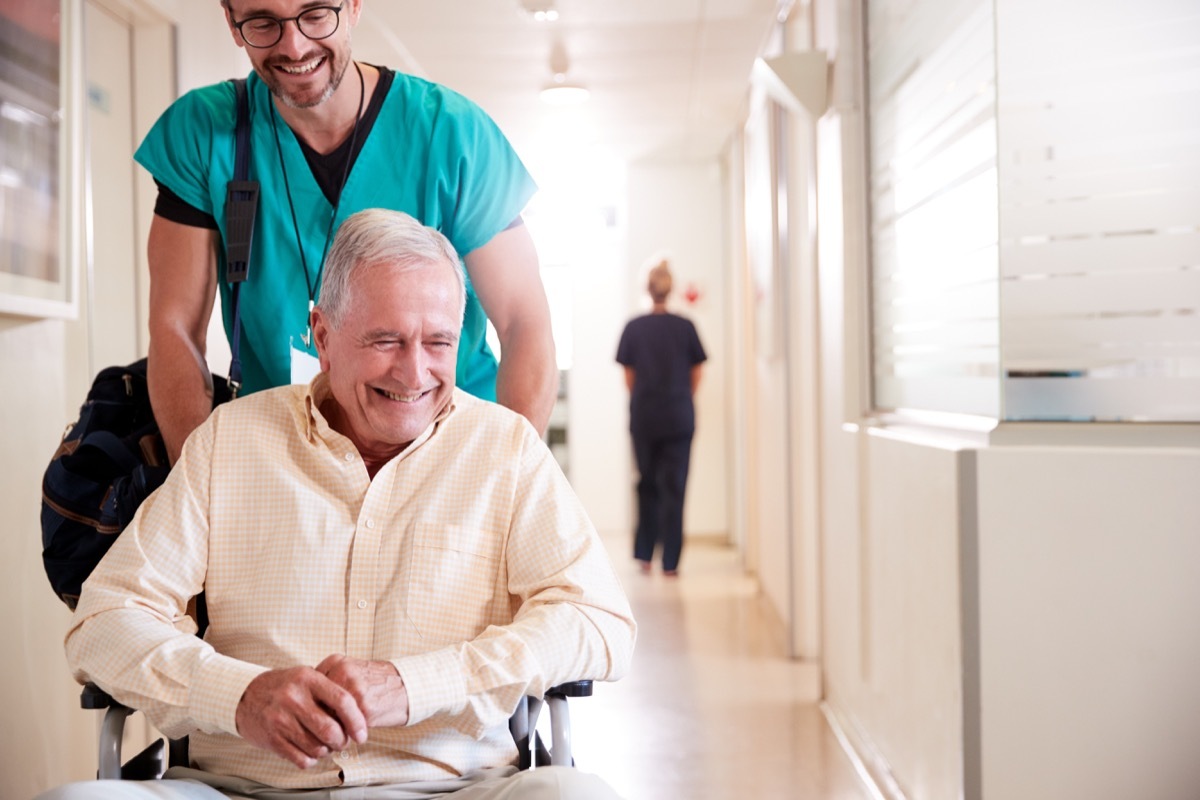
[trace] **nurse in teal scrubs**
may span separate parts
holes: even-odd
[[[513,407],[544,432],[558,384],[548,310],[534,247],[520,215],[536,187],[512,147],[493,121],[469,99],[435,83],[350,59],[350,33],[361,13],[362,1],[315,7],[291,0],[266,4],[280,15],[238,13],[248,2],[223,2],[233,41],[246,50],[254,69],[247,81],[251,127],[251,176],[261,187],[249,276],[241,291],[243,393],[308,379],[316,354],[308,327],[310,309],[319,296],[323,261],[337,224],[354,212],[374,206],[401,210],[445,234],[463,256],[469,284],[456,381],[465,391]],[[231,285],[223,280],[226,185],[233,173],[236,108],[234,85],[225,82],[188,92],[165,111],[137,150],[136,160],[152,174],[160,190],[150,233],[151,306],[150,383],[155,412],[173,459],[187,434],[208,415],[212,395],[203,355],[207,320],[219,287],[227,335],[232,335]],[[484,337],[489,317],[498,333],[503,359],[498,364]]]

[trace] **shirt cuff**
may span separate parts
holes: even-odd
[[[214,653],[200,664],[189,692],[189,715],[198,726],[207,733],[223,732],[233,735],[239,735],[236,724],[236,711],[249,683],[262,673],[267,672],[267,668]]]
[[[441,712],[453,714],[463,710],[467,700],[466,683],[461,664],[452,648],[392,660],[404,683],[409,703],[408,727],[417,724]]]

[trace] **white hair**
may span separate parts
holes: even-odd
[[[465,312],[466,292],[465,278],[457,252],[447,238],[436,229],[423,225],[406,213],[386,209],[376,208],[357,212],[346,219],[339,228],[330,249],[324,268],[318,304],[332,327],[339,327],[351,301],[351,284],[360,272],[381,266],[398,267],[404,270],[425,266],[443,264],[453,272],[458,285],[461,309]]]

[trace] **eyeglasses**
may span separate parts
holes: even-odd
[[[319,6],[309,8],[296,16],[288,18],[279,18],[271,16],[252,16],[233,24],[247,45],[257,48],[270,48],[282,39],[284,23],[294,21],[300,33],[310,40],[321,40],[332,36],[338,28],[343,4],[338,6]]]

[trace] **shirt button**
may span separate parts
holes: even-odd
[[[340,754],[340,758],[344,759],[348,759],[349,755],[348,751],[341,751]]]
[[[359,600],[356,606],[360,609],[365,609],[368,605],[367,601],[363,600]]]
[[[367,519],[366,524],[367,528],[372,529],[376,526],[373,519]]]
[[[352,453],[346,453],[344,457],[345,461],[350,462],[354,461],[355,457]]]

